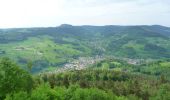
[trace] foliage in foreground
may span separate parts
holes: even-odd
[[[0,99],[5,97],[7,93],[13,93],[21,91],[26,91],[27,93],[31,92],[32,84],[33,86],[33,81],[31,76],[28,72],[24,70],[19,68],[18,65],[17,65],[9,60],[8,58],[5,58],[0,61]]]
[[[170,97],[170,84],[166,79],[162,77],[158,80],[151,77],[132,74],[110,70],[100,70],[102,69],[94,70],[88,70],[74,71],[61,73],[55,74],[57,73],[45,73],[38,75],[32,77],[29,73],[20,68],[15,64],[8,59],[4,59],[0,61],[0,99],[11,100],[168,100]]]

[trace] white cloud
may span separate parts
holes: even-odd
[[[32,27],[51,26],[55,26],[63,23],[67,23],[77,25],[90,24],[95,25],[116,24],[123,25],[148,24],[159,24],[166,25],[170,26],[169,21],[170,23],[170,9],[169,4],[170,4],[169,0],[0,0],[0,27]]]

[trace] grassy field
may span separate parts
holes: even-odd
[[[34,69],[38,72],[45,69],[49,67],[49,70],[52,70],[54,66],[54,68],[59,67],[68,62],[80,57],[92,57],[99,56],[108,57],[106,56],[119,58],[142,59],[148,60],[149,59],[170,59],[170,35],[166,32],[170,29],[159,25],[160,30],[162,31],[154,30],[158,28],[158,27],[152,26],[73,26],[68,25],[64,26],[45,28],[32,28],[4,29],[0,29],[0,57],[8,57],[12,59],[21,64],[25,64],[29,61],[33,61]],[[104,64],[105,68],[108,68],[106,64]]]
[[[6,51],[2,53],[4,54],[0,54],[2,58],[3,56],[8,57],[15,60],[16,61],[23,63],[27,62],[28,61],[35,61],[33,62],[40,61],[46,61],[50,64],[48,65],[51,66],[56,67],[57,65],[58,64],[66,62],[73,59],[74,57],[82,55],[88,55],[89,52],[90,54],[90,49],[80,44],[78,47],[74,45],[70,44],[61,44],[55,43],[52,39],[52,37],[48,36],[43,36],[39,37],[33,37],[29,38],[26,40],[21,42],[17,42],[5,44],[0,44],[0,51]],[[80,50],[76,48],[80,48],[84,50],[86,52],[84,52],[81,50]],[[66,41],[66,38],[65,39]],[[68,40],[69,42],[69,39]]]

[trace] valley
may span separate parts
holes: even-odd
[[[170,100],[170,17],[170,0],[0,0],[0,100]]]
[[[74,26],[65,24],[57,27],[37,28],[24,28],[0,29],[0,99],[5,100],[169,100],[170,88],[170,28],[157,25],[148,26],[144,25],[138,26],[116,26],[112,25],[102,26],[90,26],[86,25],[82,26]]]
[[[107,56],[112,57],[123,59],[127,58],[130,59],[149,59],[153,60],[166,59],[170,58],[170,28],[162,26],[152,25],[154,26],[116,26],[112,25],[104,26],[74,26],[65,24],[58,27],[40,28],[27,28],[5,29],[0,29],[0,57],[8,57],[14,60],[24,66],[30,61],[33,63],[33,68],[32,72],[34,73],[42,71],[49,68],[58,68],[64,66],[65,64],[80,58],[81,57],[89,57],[102,56],[107,58]],[[132,61],[131,63],[137,63]]]

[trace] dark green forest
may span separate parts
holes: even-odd
[[[4,58],[0,60],[0,98],[0,100],[11,100],[169,100],[170,96],[170,80],[167,79],[168,76],[162,74],[157,76],[153,75],[141,74],[133,72],[118,71],[111,69],[106,69],[100,68],[100,64],[98,64],[98,67],[88,69],[80,70],[69,71],[61,73],[49,73],[49,72],[32,75],[30,72],[30,67],[28,63],[27,70],[23,69],[8,58]],[[169,73],[169,70],[166,71]]]

